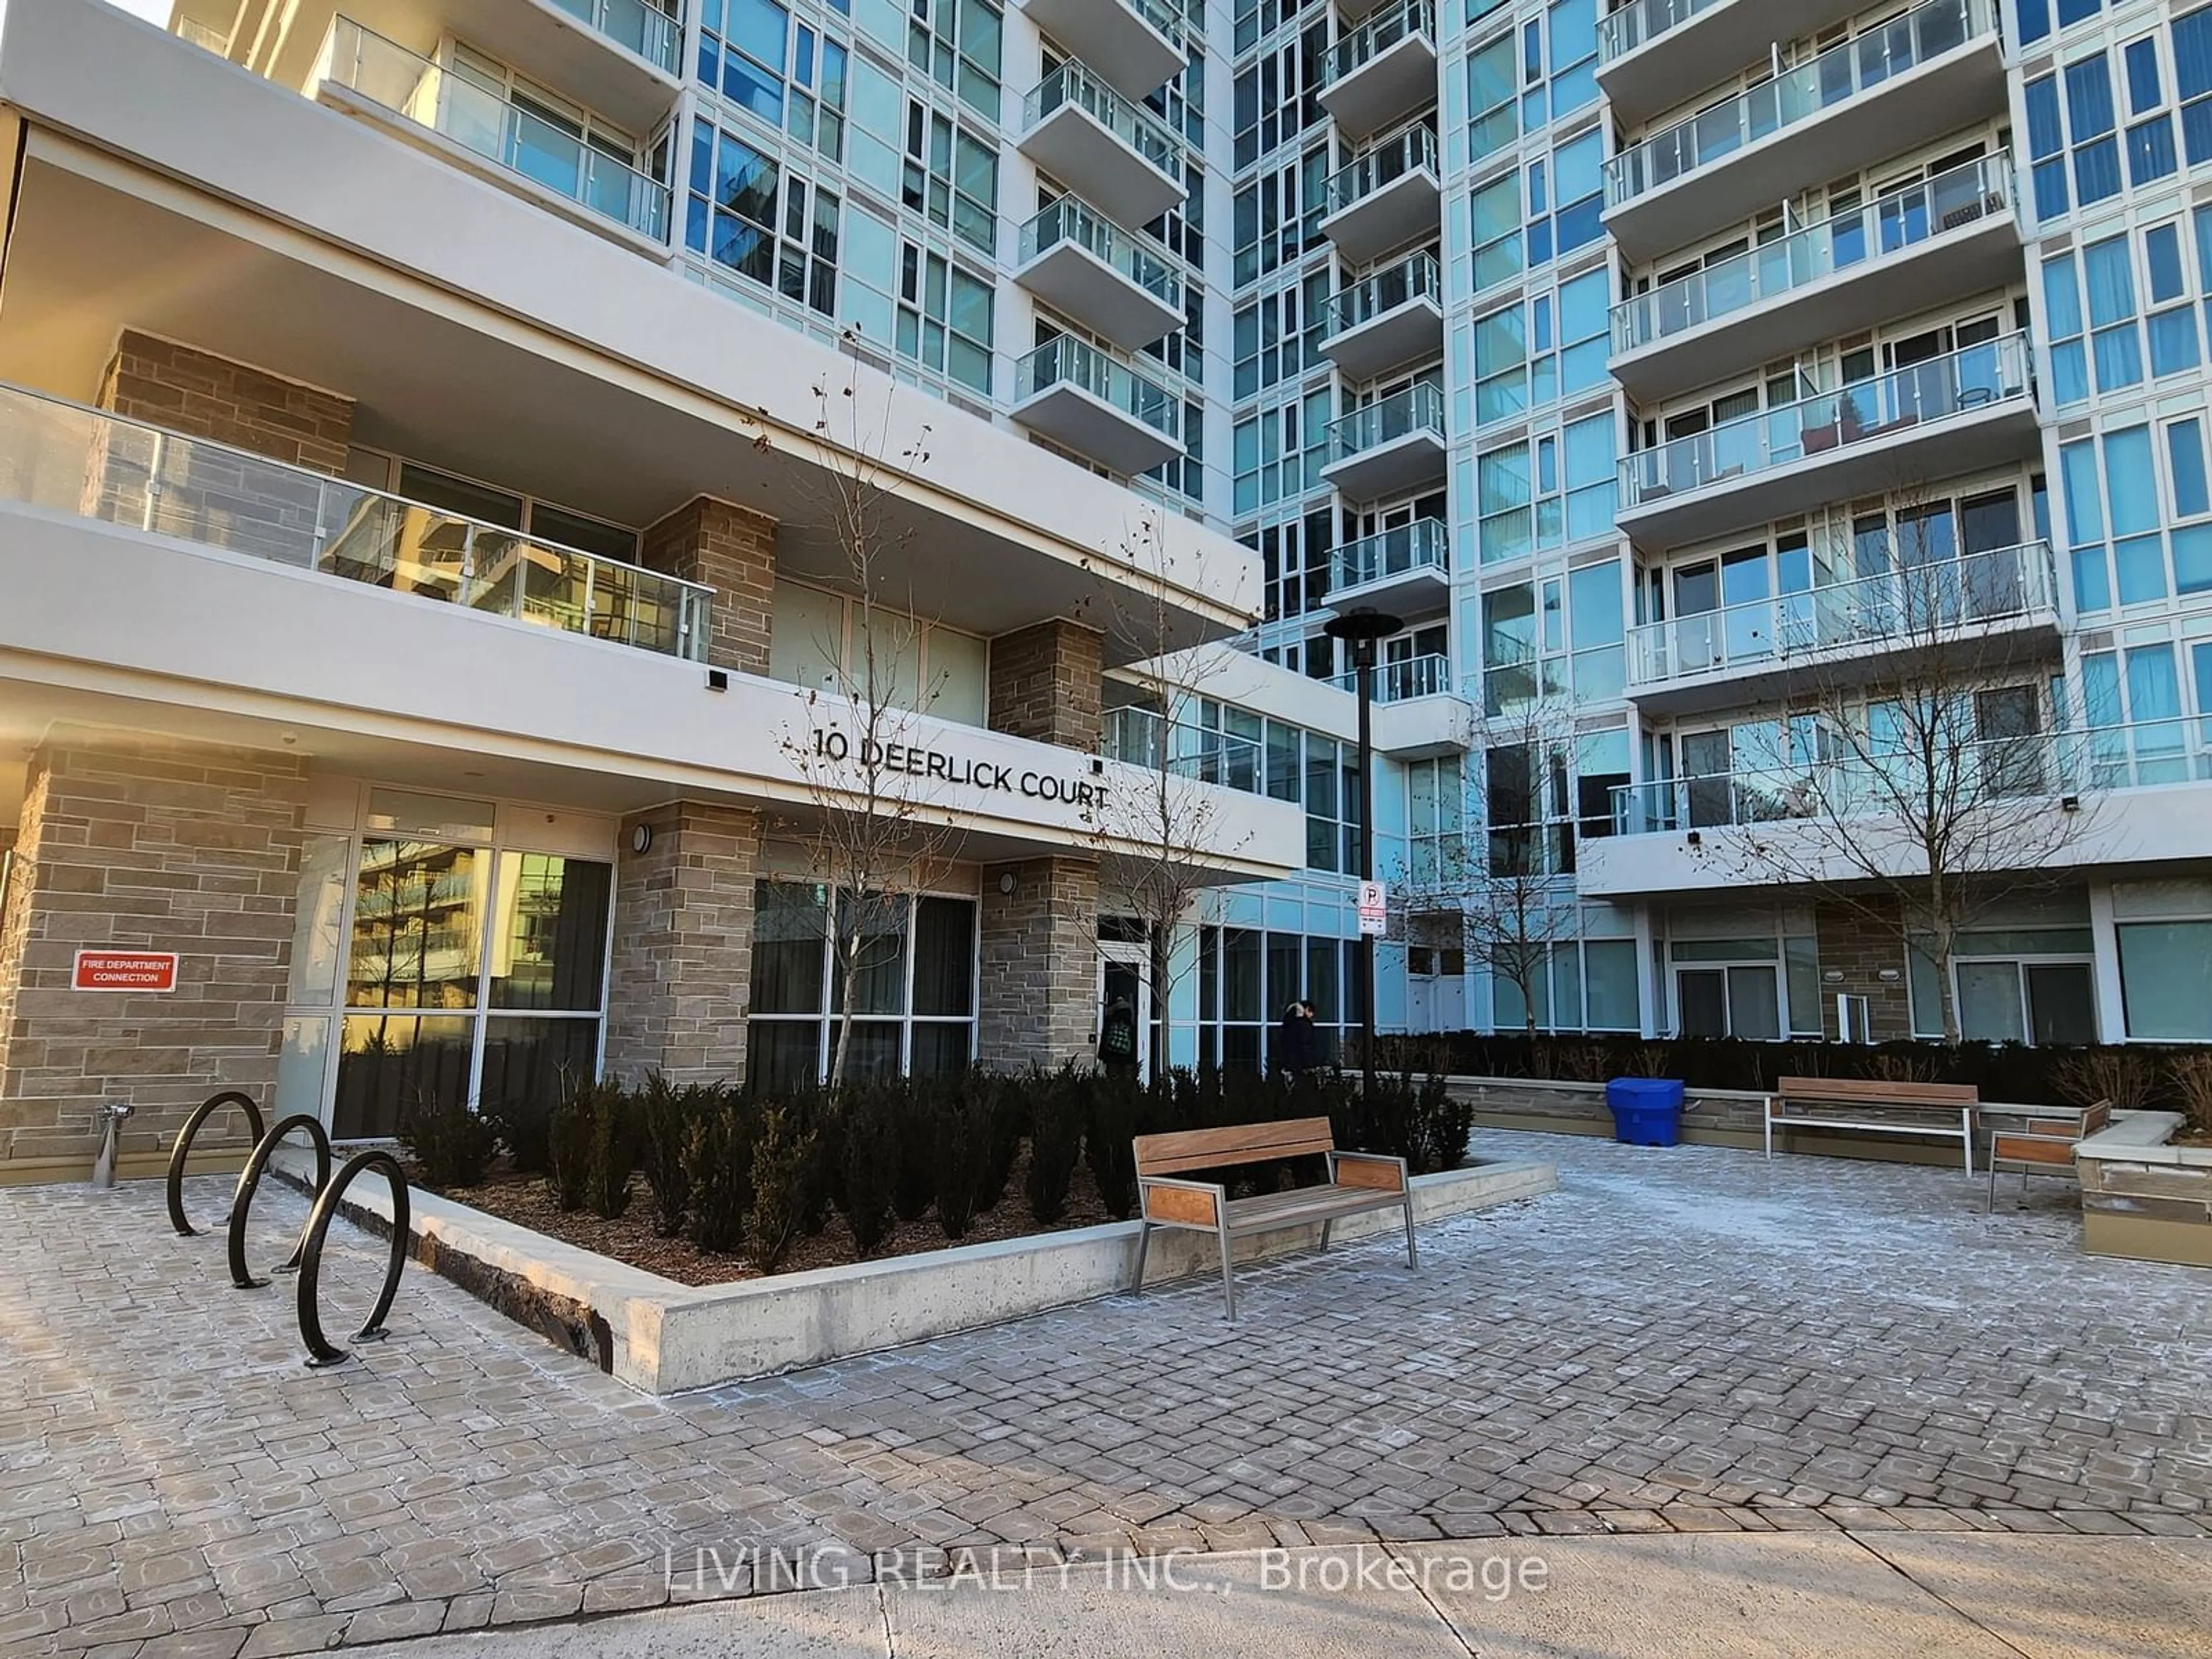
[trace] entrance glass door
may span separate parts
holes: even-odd
[[[1103,945],[1099,972],[1097,1030],[1103,1030],[1106,1013],[1118,1000],[1126,1000],[1135,1013],[1139,1079],[1149,1082],[1152,1060],[1152,1003],[1150,965],[1146,949],[1141,945]]]

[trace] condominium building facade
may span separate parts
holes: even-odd
[[[1158,1060],[1262,1065],[1273,1014],[1297,997],[1342,1030],[1361,1017],[1353,887],[1368,836],[1395,901],[1372,1010],[1378,1027],[2059,1041],[2212,1038],[2212,883],[2200,818],[2212,733],[2212,9],[2136,0],[178,0],[165,31],[90,0],[52,0],[0,22],[0,100],[15,154],[0,295],[9,606],[0,609],[0,1130],[16,1174],[75,1164],[100,1102],[137,1103],[150,1132],[219,1085],[373,1136],[425,1092],[483,1100],[598,1067],[793,1079],[825,1070],[842,1024],[832,941],[860,914],[873,955],[853,1058],[910,1068],[1079,1057],[1113,995],[1160,1012]],[[1917,933],[1911,849],[1882,836],[1913,728],[1943,738],[1968,890],[1940,945]],[[1326,624],[1357,609],[1395,619],[1376,651],[1373,823],[1363,823],[1352,665]],[[874,811],[907,859],[879,883],[823,826]],[[1182,908],[1164,936],[1134,895],[1164,885]]]

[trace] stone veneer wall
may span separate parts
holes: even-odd
[[[62,731],[33,756],[18,834],[17,866],[0,944],[0,1177],[39,1158],[90,1159],[94,1109],[112,1099],[137,1107],[123,1143],[134,1151],[165,1146],[188,1111],[218,1089],[242,1089],[266,1105],[273,1093],[288,987],[306,798],[304,761],[293,755]],[[73,991],[74,953],[82,947],[174,951],[181,956],[177,991],[164,994]]]
[[[355,406],[350,398],[153,335],[125,330],[103,375],[97,401],[102,409],[193,436],[207,438],[320,472],[340,476],[345,470]]]
[[[655,1068],[678,1083],[738,1080],[744,1073],[757,880],[760,871],[761,817],[756,810],[684,801],[635,817],[623,823],[616,890],[612,967],[605,1055],[610,1074],[634,1083]],[[640,822],[653,827],[653,844],[642,855],[629,851],[632,831]]]
[[[1876,1042],[1910,1039],[1911,1019],[1905,949],[1900,934],[1894,928],[1880,926],[1862,912],[1844,904],[1820,904],[1815,912],[1823,1007],[1823,1029],[1829,1037],[1840,1040],[1834,999],[1846,993],[1868,998],[1872,1036]],[[1898,978],[1887,982],[1880,976],[1884,969],[1893,971]],[[1844,977],[1839,981],[1830,981],[1828,973],[1840,970]]]
[[[994,640],[991,643],[988,724],[994,730],[1091,754],[1098,753],[1103,734],[1103,635],[1097,630],[1054,619]]]
[[[983,872],[980,950],[978,1060],[986,1066],[1010,1071],[1036,1064],[1048,1067],[1092,1054],[1097,1022],[1099,873],[1095,863],[1081,859],[1054,857],[987,867]],[[1000,891],[1001,878],[1012,873],[1015,889],[1010,895]]]
[[[759,676],[769,672],[776,520],[703,495],[650,527],[644,535],[641,561],[652,569],[715,589],[706,661],[713,665]]]

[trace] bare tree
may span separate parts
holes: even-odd
[[[778,740],[808,793],[811,811],[778,824],[779,834],[803,847],[811,869],[830,890],[823,921],[839,1000],[829,1080],[834,1088],[846,1079],[865,977],[901,961],[912,899],[956,853],[959,837],[940,811],[946,776],[915,764],[921,717],[943,688],[941,677],[922,684],[923,641],[933,616],[920,605],[909,553],[913,533],[895,510],[902,489],[929,464],[928,427],[903,445],[889,438],[890,417],[864,414],[856,374],[835,387],[817,384],[811,459],[793,465],[797,486],[812,504],[811,524],[830,540],[843,612],[812,641],[822,679],[804,688],[805,729],[786,730]]]
[[[1772,639],[1732,640],[1742,621],[1726,611],[1673,623],[1677,651],[1767,651],[1790,666],[1790,690],[1767,770],[1683,781],[1682,828],[1735,823],[1736,834],[1705,837],[1698,851],[1741,880],[1792,884],[1857,916],[1936,968],[1945,1040],[1960,1040],[1952,971],[1960,935],[1997,905],[2062,880],[2059,855],[2082,837],[2090,818],[2045,703],[2052,636],[2034,618],[2055,607],[2055,577],[2044,544],[1958,553],[1948,506],[1923,509],[1911,488],[1894,497],[1895,534],[1855,542],[1859,579],[1771,601]],[[1700,640],[1682,638],[1690,623],[1706,631]]]

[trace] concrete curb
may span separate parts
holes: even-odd
[[[965,1331],[1127,1290],[1139,1225],[1115,1223],[712,1286],[683,1285],[418,1189],[410,1194],[414,1255],[501,1311],[571,1346],[641,1393],[665,1395],[788,1370]],[[1417,1224],[1556,1191],[1557,1169],[1547,1163],[1489,1164],[1413,1179]],[[1147,1285],[1218,1270],[1213,1240],[1196,1234],[1163,1231],[1152,1240]],[[1239,1242],[1237,1261],[1272,1259],[1316,1247],[1319,1229],[1309,1225]],[[359,1223],[389,1234],[389,1190],[370,1181],[351,1189],[343,1207]],[[1345,1243],[1394,1231],[1402,1224],[1395,1212],[1373,1212],[1337,1223],[1332,1239]],[[307,1156],[285,1148],[273,1166],[296,1183],[312,1176]]]

